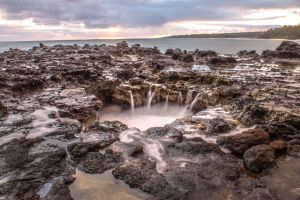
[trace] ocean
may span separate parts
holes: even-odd
[[[179,48],[187,50],[193,50],[197,49],[202,50],[212,50],[222,54],[234,54],[241,50],[255,50],[259,53],[266,49],[274,50],[283,40],[273,39],[223,39],[191,38],[159,38],[157,39],[108,39],[86,40],[68,40],[46,41],[41,41],[45,44],[51,46],[59,44],[68,45],[79,44],[77,45],[91,44],[89,45],[100,44],[114,45],[118,42],[123,41],[127,41],[129,45],[140,44],[145,47],[152,47],[156,46],[163,52],[169,48]],[[38,46],[40,41],[26,41],[22,42],[18,41],[16,42],[0,42],[0,52],[6,51],[10,48],[18,48],[24,50],[30,49],[34,46]],[[296,42],[300,43],[300,40],[296,40]]]

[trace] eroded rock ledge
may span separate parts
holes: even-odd
[[[0,198],[7,199],[71,199],[69,186],[75,179],[75,168],[90,174],[99,174],[111,169],[115,178],[123,181],[131,187],[139,189],[149,194],[150,199],[258,199],[300,199],[300,170],[300,73],[299,44],[292,42],[284,42],[274,51],[267,50],[260,56],[254,51],[242,51],[230,56],[224,56],[212,51],[184,51],[180,49],[168,49],[164,55],[156,48],[145,48],[138,45],[128,46],[125,41],[114,46],[101,45],[69,46],[58,45],[51,47],[42,44],[27,51],[12,49],[0,54]],[[145,131],[130,129],[120,121],[99,121],[99,115],[105,106],[115,104],[125,109],[140,107],[148,105],[149,94],[151,98],[150,105],[165,102],[175,105],[185,105],[193,114],[178,119],[164,127],[153,127]],[[156,158],[149,148],[149,144],[158,149]]]

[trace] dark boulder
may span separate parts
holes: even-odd
[[[209,154],[213,153],[220,154],[220,155],[224,154],[221,150],[217,144],[209,143],[200,138],[196,141],[192,140],[186,140],[180,143],[176,144],[171,148],[173,148],[181,153],[183,153],[183,155],[188,153],[189,154],[194,155],[205,154]]]
[[[231,57],[213,57],[208,60],[208,64],[214,67],[229,67],[234,66],[237,62],[237,60],[235,58]]]
[[[182,49],[177,48],[176,50],[175,48],[173,55],[172,54],[172,59],[177,60],[179,59],[181,55],[183,55],[182,51],[180,50]]]
[[[260,129],[252,129],[243,132],[239,134],[231,136],[227,136],[221,137],[217,139],[217,144],[226,148],[233,152],[235,154],[242,155],[245,151],[253,146],[261,144],[265,144],[269,143],[269,134],[264,131]]]
[[[297,43],[292,41],[284,41],[280,44],[281,45],[277,47],[275,51],[276,56],[280,58],[300,58],[300,44]]]
[[[148,137],[165,137],[173,139],[178,142],[181,142],[183,139],[183,135],[181,131],[177,129],[170,127],[153,127],[146,130],[145,133]]]
[[[249,170],[255,173],[258,173],[265,169],[269,167],[274,163],[275,157],[275,153],[274,149],[267,145],[258,145],[249,149],[244,153],[243,158],[245,164]]]
[[[172,56],[174,52],[174,50],[172,49],[167,49],[165,53],[165,55],[167,55]]]
[[[217,53],[214,51],[208,50],[206,51],[196,51],[196,55],[199,57],[203,58],[210,57],[217,57]]]
[[[194,62],[194,58],[193,55],[189,54],[182,54],[179,58],[180,61],[187,63],[193,63]]]
[[[133,44],[131,48],[136,49],[140,48],[142,46],[139,44]]]
[[[261,56],[265,58],[274,57],[275,56],[275,52],[271,50],[264,50],[261,55]]]
[[[248,50],[244,50],[240,51],[236,54],[240,57],[257,57],[258,55],[256,51],[254,50],[246,51]]]
[[[205,123],[206,127],[205,134],[210,135],[217,135],[221,133],[224,133],[230,130],[234,127],[234,124],[230,122],[219,117],[209,120]]]
[[[128,45],[126,41],[122,41],[122,42],[116,44],[117,47],[120,48],[128,48]]]
[[[274,149],[276,156],[278,156],[286,154],[287,150],[287,143],[285,141],[279,140],[275,140],[277,141],[274,141],[270,143],[270,147]]]
[[[44,44],[44,43],[40,42],[39,45],[40,48],[46,48],[49,47]]]

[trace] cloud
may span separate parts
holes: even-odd
[[[260,8],[283,8],[300,6],[300,0],[287,0],[283,1],[275,0],[255,0],[251,1],[237,0],[209,0],[211,1],[203,0],[126,0],[42,0],[0,0],[0,8],[5,14],[5,18],[17,20],[28,18],[32,18],[35,23],[50,25],[57,25],[70,22],[75,23],[82,23],[89,28],[102,28],[119,26],[128,27],[134,27],[157,26],[164,24],[171,21],[190,20],[226,20],[238,18],[244,10]]]
[[[175,34],[205,33],[220,32],[251,31],[260,30],[288,23],[293,24],[299,23],[300,7],[300,0],[228,0],[185,0],[0,0],[0,40],[31,40],[54,39],[74,39],[87,38],[146,37],[163,36]]]

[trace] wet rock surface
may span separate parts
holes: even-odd
[[[5,106],[0,102],[0,118],[1,118],[7,114],[7,110]]]
[[[243,156],[243,159],[246,165],[250,171],[255,172],[259,172],[266,168],[267,168],[273,164],[275,157],[275,151],[270,146],[266,145],[259,145],[252,147],[245,152]]]
[[[262,130],[258,129],[252,129],[233,136],[230,136],[222,137],[217,140],[217,144],[221,145],[230,150],[234,153],[242,155],[246,150],[253,146],[261,144],[267,144],[269,141],[269,134]]]
[[[169,49],[163,54],[156,48],[146,48],[139,45],[128,46],[126,42],[119,43],[115,46],[102,45],[66,46],[62,45],[48,46],[42,44],[27,51],[15,49],[0,53],[0,199],[73,199],[69,187],[76,178],[75,173],[76,169],[89,174],[101,174],[111,170],[113,176],[130,186],[148,194],[148,199],[258,199],[299,199],[300,127],[300,75],[299,44],[286,40],[275,51],[267,50],[260,55],[253,51],[240,51],[236,55],[224,56],[212,51]],[[103,113],[122,112],[128,110],[127,114],[130,119],[135,115],[142,120],[145,116],[136,114],[137,108],[144,108],[151,127],[144,130],[139,130],[122,121],[110,120],[102,120]],[[177,119],[160,127],[151,124],[153,117],[165,120],[164,112],[173,114],[173,108],[178,108]],[[156,116],[152,116],[150,112],[154,105],[160,105]]]

